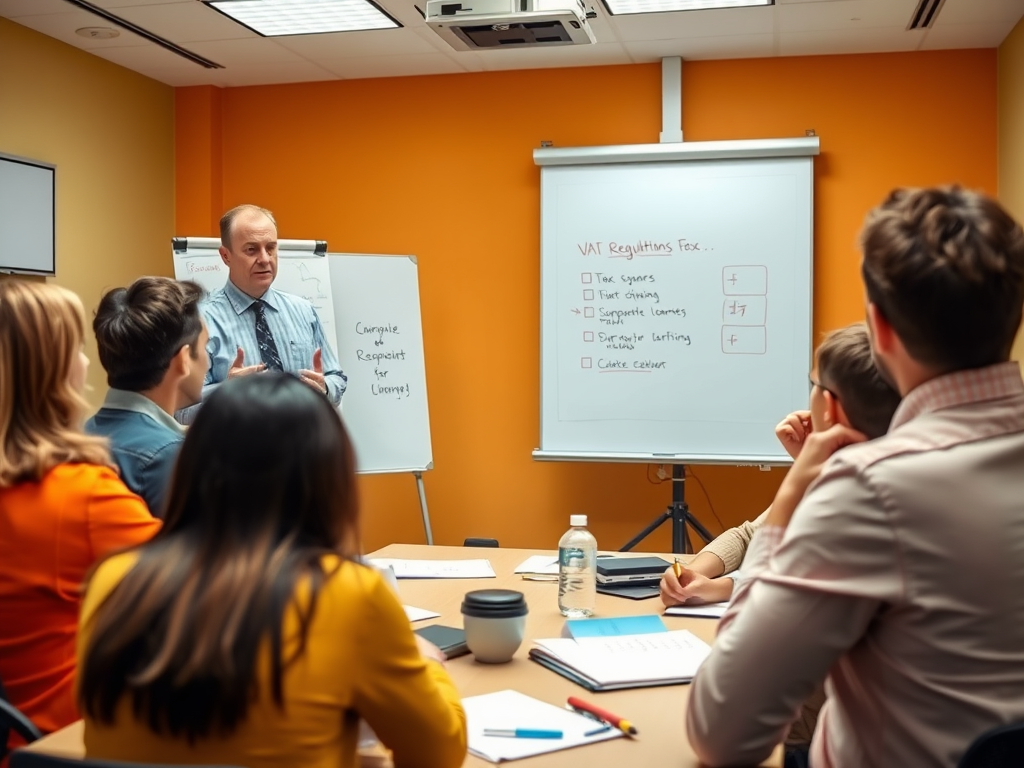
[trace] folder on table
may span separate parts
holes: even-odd
[[[710,652],[710,646],[685,629],[671,632],[607,637],[583,637],[575,640],[560,638],[538,640],[528,654],[532,660],[591,691],[601,691],[683,684],[690,682]]]

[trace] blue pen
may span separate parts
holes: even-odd
[[[483,735],[491,737],[525,738],[544,739],[559,739],[563,738],[563,732],[559,730],[549,730],[518,728],[516,729],[489,729],[485,728]]]

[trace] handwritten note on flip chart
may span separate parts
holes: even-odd
[[[774,159],[554,167],[542,169],[542,451],[680,455],[694,459],[748,454],[785,456],[773,438],[773,425],[788,412],[806,405],[810,344],[811,232],[810,159]]]
[[[355,254],[328,254],[334,294],[342,298],[336,306],[340,362],[349,379],[341,413],[354,438],[359,470],[368,472],[425,470],[433,466],[418,283],[418,266],[414,257]]]

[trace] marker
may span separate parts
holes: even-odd
[[[628,735],[633,736],[637,735],[638,731],[632,723],[606,710],[600,708],[590,703],[575,697],[569,697],[568,704],[574,708],[593,714],[602,720],[621,730]]]
[[[483,735],[490,737],[524,738],[543,739],[563,739],[563,732],[559,730],[523,729],[524,728],[508,729],[489,729],[485,728]]]

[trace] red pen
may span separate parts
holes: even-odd
[[[637,735],[638,731],[632,723],[595,705],[575,697],[569,697],[568,702],[569,706],[574,708],[591,714],[619,729],[630,736]]]

